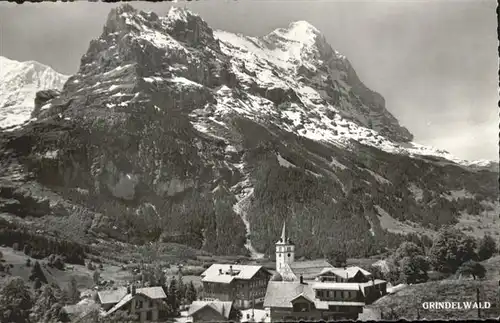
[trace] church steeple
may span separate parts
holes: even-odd
[[[285,269],[286,265],[294,262],[294,258],[295,254],[294,245],[291,241],[286,235],[286,223],[283,223],[282,231],[281,236],[279,240],[276,244],[276,271],[282,274]]]

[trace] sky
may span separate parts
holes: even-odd
[[[154,11],[163,16],[172,5],[186,7],[197,13],[213,28],[255,36],[262,36],[279,27],[286,27],[291,21],[306,20],[320,30],[333,48],[347,57],[365,85],[385,97],[387,109],[415,136],[414,142],[444,149],[460,158],[472,160],[481,159],[498,160],[499,125],[498,110],[498,69],[496,0],[490,0],[383,0],[362,1],[280,0],[201,0],[195,2],[161,3],[131,2],[135,8]],[[73,3],[51,2],[22,4],[0,3],[0,55],[20,61],[35,60],[47,65],[64,74],[76,73],[82,56],[87,50],[90,41],[99,37],[110,9],[119,5],[78,1]]]

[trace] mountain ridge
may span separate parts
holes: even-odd
[[[31,61],[21,62],[0,56],[0,78],[2,81],[0,84],[0,128],[7,128],[17,126],[30,119],[30,114],[33,109],[36,92],[49,89],[62,89],[62,87],[69,76],[58,73],[53,68],[35,61]]]
[[[385,225],[387,218],[433,230],[444,225],[458,225],[464,213],[480,216],[496,207],[498,173],[449,160],[446,153],[412,143],[412,137],[385,108],[382,97],[361,86],[350,63],[326,44],[296,48],[280,39],[272,39],[272,51],[258,39],[212,30],[199,16],[179,8],[171,9],[166,17],[136,10],[128,4],[111,10],[100,38],[91,42],[77,73],[68,79],[61,92],[48,95],[36,117],[19,129],[0,133],[0,211],[30,223],[34,228],[50,226],[68,239],[78,238],[88,243],[103,238],[134,243],[157,241],[181,243],[217,254],[246,254],[250,251],[254,257],[272,256],[273,245],[283,221],[289,222],[291,238],[301,246],[302,255],[317,257],[331,249],[346,248],[354,255],[374,254],[397,245],[409,235],[391,231]],[[313,30],[303,22],[294,27]],[[468,193],[455,196],[458,191]]]

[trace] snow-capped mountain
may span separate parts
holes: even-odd
[[[184,9],[172,8],[165,18],[125,5],[111,11],[100,37],[92,41],[77,73],[68,79],[60,95],[47,94],[34,120],[20,129],[0,134],[0,211],[23,217],[28,215],[42,219],[29,225],[48,226],[71,239],[84,240],[93,235],[137,243],[158,239],[185,244],[217,253],[235,254],[249,251],[258,258],[271,251],[284,219],[303,255],[314,257],[342,244],[358,255],[368,255],[400,243],[408,232],[428,233],[444,225],[458,225],[464,215],[478,216],[490,211],[497,204],[497,171],[456,159],[446,152],[413,143],[413,137],[386,108],[382,96],[368,89],[359,79],[348,59],[335,51],[316,28],[304,21],[294,22],[261,38],[248,37],[211,29],[201,17]]]
[[[21,124],[29,120],[34,107],[34,100],[37,92],[42,90],[51,89],[61,89],[68,78],[68,76],[59,73],[55,71],[50,67],[34,61],[20,62],[0,56],[0,128],[7,128]]]

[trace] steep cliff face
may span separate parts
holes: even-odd
[[[445,224],[456,224],[465,211],[479,215],[496,206],[496,173],[481,166],[472,167],[444,152],[412,143],[412,136],[388,111],[381,96],[365,87],[346,58],[332,49],[318,30],[306,22],[295,22],[260,39],[212,30],[198,15],[173,7],[165,18],[124,5],[111,11],[101,36],[92,42],[82,59],[79,71],[68,79],[61,92],[39,92],[36,118],[14,131],[1,133],[0,211],[27,219],[36,227],[49,225],[69,238],[105,237],[136,243],[158,240],[179,242],[216,253],[239,254],[250,250],[255,256],[270,251],[283,221],[287,220],[295,241],[304,255],[317,256],[329,249],[347,244],[354,254],[369,254],[398,243],[407,231],[388,228],[387,221],[429,231]],[[253,244],[245,237],[250,231]]]

